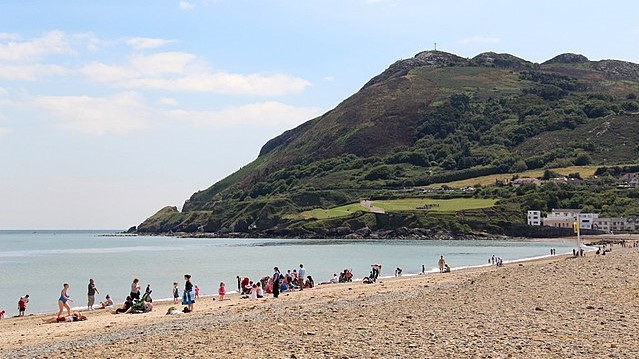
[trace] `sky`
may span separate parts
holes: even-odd
[[[631,1],[466,0],[458,1],[402,0],[277,0],[245,1],[241,0],[65,1],[17,0],[0,2],[0,229],[125,229],[138,224],[164,206],[181,206],[192,193],[206,188],[255,159],[264,142],[335,107],[395,61],[411,57],[423,50],[439,49],[469,58],[486,51],[509,53],[539,63],[565,52],[581,53],[592,60],[617,59],[639,63],[639,2]]]

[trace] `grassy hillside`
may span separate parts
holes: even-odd
[[[635,162],[639,156],[639,65],[615,60],[591,61],[580,55],[562,54],[540,65],[506,54],[484,53],[470,60],[439,51],[425,51],[412,58],[398,61],[332,110],[267,142],[256,160],[210,187],[194,194],[185,203],[182,212],[163,210],[139,226],[141,232],[175,231],[244,232],[253,230],[276,231],[292,228],[311,228],[308,223],[299,224],[300,218],[347,218],[360,211],[357,204],[363,198],[404,199],[410,191],[434,184],[446,184],[452,187],[491,183],[496,179],[513,175],[537,177],[548,168],[560,174],[578,172],[585,178],[598,166]],[[414,225],[431,221],[415,218]]]

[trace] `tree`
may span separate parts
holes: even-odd
[[[528,168],[525,161],[520,159],[513,164],[510,169],[510,172],[515,173],[526,171]]]
[[[586,153],[584,152],[580,152],[576,157],[574,161],[574,164],[578,166],[582,166],[590,164],[592,161],[591,157]]]

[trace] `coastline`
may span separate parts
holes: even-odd
[[[476,357],[478,348],[463,345],[451,352],[450,343],[462,340],[481,341],[487,344],[494,338],[490,333],[503,327],[516,331],[527,329],[530,316],[547,316],[558,303],[575,303],[551,312],[560,317],[535,325],[541,336],[545,330],[559,331],[562,325],[574,326],[573,339],[578,341],[581,325],[590,325],[590,315],[599,313],[599,307],[606,308],[602,317],[628,309],[637,311],[637,294],[632,298],[625,295],[624,308],[617,309],[594,303],[600,299],[594,292],[586,298],[560,298],[551,294],[560,290],[571,296],[583,289],[580,281],[597,282],[597,278],[611,278],[605,284],[606,298],[633,290],[632,284],[617,285],[619,269],[639,263],[637,250],[615,246],[615,250],[607,256],[588,255],[582,259],[561,255],[508,264],[501,268],[487,267],[460,269],[453,272],[385,278],[372,285],[354,283],[323,285],[311,290],[285,293],[277,300],[270,297],[257,301],[241,300],[236,294],[223,302],[203,298],[196,304],[196,312],[171,316],[164,315],[171,302],[155,302],[155,311],[145,314],[115,316],[100,310],[86,313],[90,320],[85,322],[52,324],[40,324],[44,315],[0,320],[0,333],[5,339],[0,354],[4,357],[113,357],[133,354],[147,358],[181,356],[224,357],[236,352],[251,353],[256,357],[384,357],[396,354],[436,357],[433,352],[455,357]],[[533,338],[516,337],[519,346],[504,347],[494,357],[521,356],[523,348],[535,347],[542,344]],[[564,347],[555,343],[544,356],[528,355],[524,357],[564,357]],[[447,337],[434,340],[443,321],[452,330]],[[269,340],[281,336],[298,338],[300,342],[317,346],[299,345],[294,341]],[[584,278],[576,282],[566,276],[578,268]],[[513,297],[537,303],[533,308],[523,308]],[[459,329],[477,321],[478,314],[484,324],[466,331]],[[504,323],[503,314],[520,313],[514,316],[515,323]],[[370,338],[368,349],[361,348],[357,339]],[[624,321],[628,334],[639,325]],[[610,350],[609,339],[602,338],[602,349]],[[384,340],[398,343],[395,348],[384,345]],[[478,294],[486,291],[486,285],[493,288],[490,292],[496,295]],[[586,321],[580,324],[574,321],[571,315]],[[316,343],[319,339],[329,342],[328,346]],[[489,319],[483,316],[486,312],[494,313]]]

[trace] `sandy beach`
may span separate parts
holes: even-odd
[[[284,293],[277,300],[269,296],[256,302],[233,295],[222,302],[203,297],[196,303],[195,312],[170,316],[164,314],[171,303],[157,303],[152,313],[131,315],[112,315],[101,309],[86,313],[89,318],[86,322],[42,324],[43,315],[0,320],[1,356],[5,358],[215,358],[238,357],[265,358],[607,358],[639,358],[639,276],[639,250],[616,247],[612,252],[600,257],[590,253],[584,258],[558,257],[521,263],[509,264],[501,268],[489,267],[433,274],[385,279],[369,285],[358,283],[322,285],[310,290]]]

